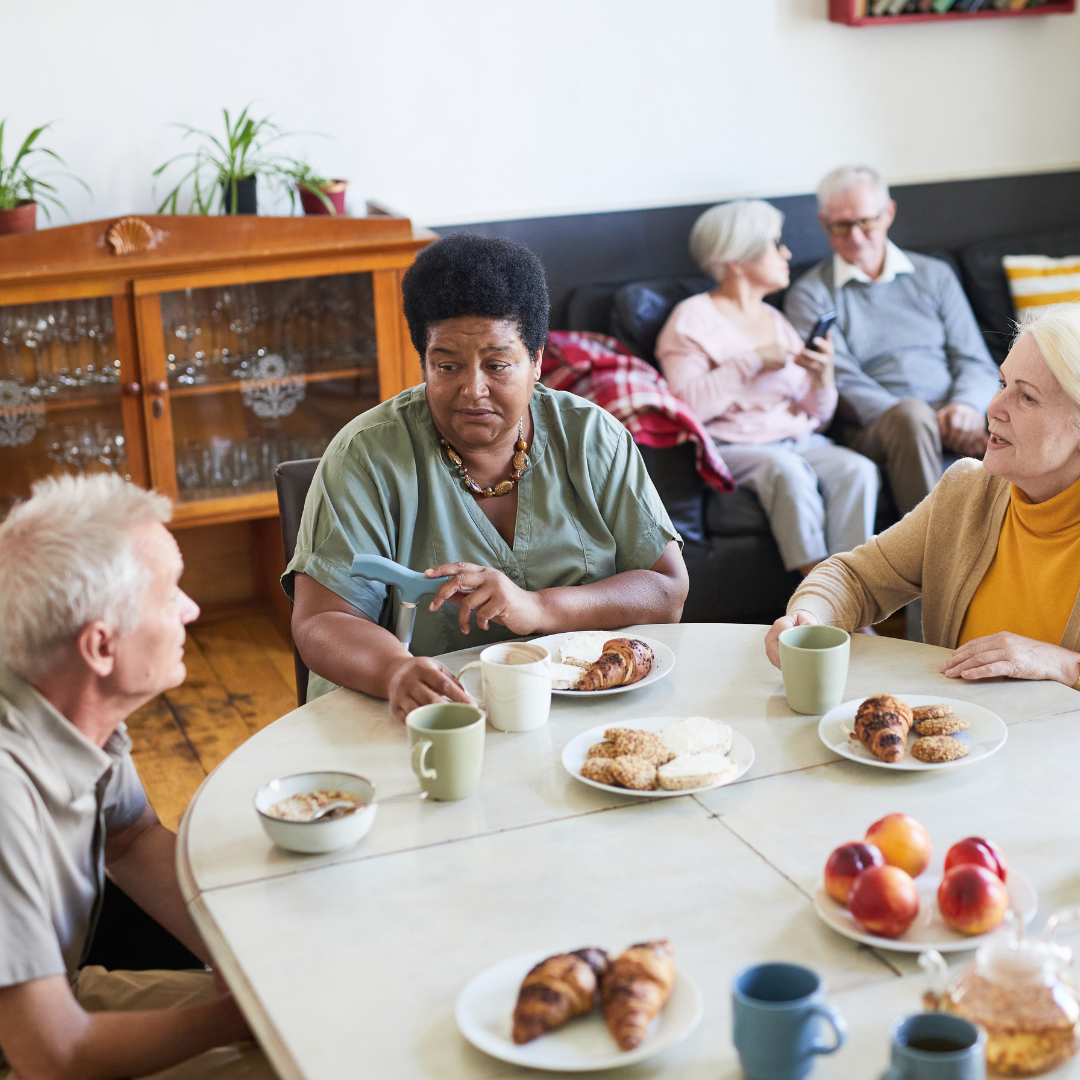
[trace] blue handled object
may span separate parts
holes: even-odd
[[[428,578],[423,574],[383,557],[369,554],[354,555],[350,575],[387,584],[397,589],[400,604],[396,622],[396,635],[406,646],[410,645],[415,620],[416,606],[422,597],[434,594],[451,576]]]

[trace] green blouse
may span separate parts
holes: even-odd
[[[550,390],[538,382],[529,405],[534,428],[528,468],[519,484],[514,545],[508,546],[462,484],[441,448],[421,384],[356,417],[340,431],[323,455],[307,496],[294,556],[281,580],[291,597],[294,572],[304,572],[393,632],[397,603],[388,586],[349,576],[354,553],[379,554],[418,571],[457,560],[495,567],[526,591],[591,583],[628,570],[652,568],[672,539],[680,542],[629,432],[605,410],[573,394]],[[418,606],[411,651],[416,655],[434,655],[496,642],[513,636],[506,627],[494,625],[482,632],[474,622],[467,637],[459,631],[456,605],[447,604],[432,614],[423,600]],[[312,671],[308,700],[336,687]]]

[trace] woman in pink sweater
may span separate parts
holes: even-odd
[[[717,280],[716,288],[677,304],[658,337],[656,353],[672,391],[688,403],[718,444],[737,484],[755,491],[767,516],[786,568],[805,573],[829,555],[854,549],[873,535],[879,481],[877,468],[868,458],[836,445],[820,433],[831,420],[837,404],[831,339],[816,338],[813,349],[805,346],[783,314],[763,301],[765,296],[788,286],[790,252],[779,239],[784,216],[767,202],[741,200],[710,208],[696,222],[690,236],[690,251],[703,270]]]

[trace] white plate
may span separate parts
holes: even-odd
[[[496,963],[473,978],[459,994],[454,1015],[460,1032],[474,1046],[497,1059],[527,1067],[559,1072],[594,1071],[629,1065],[654,1056],[687,1038],[700,1023],[704,1004],[698,987],[690,978],[679,972],[668,1003],[651,1024],[645,1040],[634,1050],[621,1052],[608,1032],[598,1006],[587,1016],[578,1018],[556,1031],[519,1046],[511,1038],[512,1016],[523,978],[535,964],[560,950],[528,952]]]
[[[650,646],[654,655],[653,665],[648,675],[640,681],[629,685],[594,691],[586,691],[553,689],[552,693],[581,698],[590,698],[628,692],[653,683],[669,674],[675,663],[675,654],[666,644],[640,634],[621,631],[611,631],[610,638],[625,637],[639,640]],[[529,640],[531,644],[541,645],[549,650],[553,662],[559,663],[559,650],[562,643],[575,633],[561,633]]]
[[[732,747],[729,755],[738,767],[737,773],[719,783],[693,789],[673,790],[660,789],[648,791],[635,790],[601,783],[582,776],[580,772],[589,747],[604,740],[604,732],[611,727],[631,728],[657,733],[682,718],[668,717],[641,719],[601,725],[583,732],[567,743],[562,752],[562,763],[567,772],[581,783],[603,790],[629,796],[647,798],[663,798],[687,795],[705,791],[731,783],[746,773],[753,765],[755,754],[752,744],[740,733],[733,731]]]
[[[896,694],[902,701],[913,707],[938,704],[947,704],[953,707],[957,716],[968,721],[970,728],[953,735],[969,747],[967,756],[950,762],[926,763],[912,758],[909,753],[900,762],[886,763],[876,757],[856,739],[849,739],[849,733],[853,732],[855,715],[864,698],[846,702],[824,714],[818,726],[818,733],[821,740],[830,750],[846,758],[866,765],[900,771],[938,770],[968,765],[986,758],[1001,748],[1009,737],[1007,727],[998,715],[984,708],[959,699],[926,695]],[[918,738],[913,729],[908,736],[909,751],[913,737]]]
[[[897,938],[887,938],[870,933],[855,920],[848,910],[830,897],[822,884],[815,893],[815,907],[822,920],[841,934],[860,943],[903,952],[919,952],[932,948],[940,952],[960,951],[976,948],[994,932],[972,936],[963,934],[949,927],[940,915],[935,895],[943,875],[939,868],[936,873],[929,870],[915,879],[920,895],[920,910],[912,926]],[[1033,919],[1038,905],[1037,893],[1026,879],[1010,868],[1006,881],[1013,910],[1025,925]]]

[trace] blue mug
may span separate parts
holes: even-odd
[[[846,1023],[839,1011],[825,1003],[825,986],[820,977],[809,968],[789,963],[766,963],[745,969],[733,981],[734,1041],[743,1071],[748,1080],[801,1080],[811,1072],[816,1055],[833,1053],[845,1043]],[[835,1037],[830,1045],[821,1035],[826,1024],[832,1027]]]
[[[924,1013],[896,1019],[890,1027],[891,1066],[880,1080],[986,1080],[986,1034],[982,1029],[964,1018],[944,1013]]]

